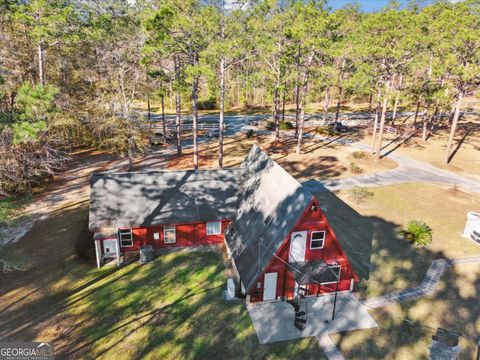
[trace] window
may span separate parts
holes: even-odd
[[[206,227],[206,235],[218,235],[222,233],[221,230],[221,222],[207,222]]]
[[[341,272],[341,268],[339,264],[328,264],[328,267],[331,271],[326,272],[322,275],[320,280],[321,284],[332,284],[337,282],[340,278]]]
[[[324,246],[325,237],[326,233],[325,231],[312,231],[311,234],[310,249],[322,249]]]
[[[167,243],[175,243],[176,241],[176,230],[175,226],[165,226],[164,229],[164,242]]]
[[[121,229],[123,230],[119,230],[119,234],[120,244],[121,247],[126,247],[133,246],[133,239],[132,230],[130,229]]]
[[[272,220],[271,216],[267,216],[264,221],[264,225],[267,226],[269,225]]]

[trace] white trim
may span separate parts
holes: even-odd
[[[354,280],[355,279],[351,278],[350,288],[350,292],[353,292],[354,286]]]
[[[121,256],[120,247],[120,240],[118,236],[116,243],[115,241],[116,247],[116,252],[117,256],[116,261],[118,267],[120,264],[120,254]]]
[[[320,230],[322,231],[311,231],[310,234],[310,250],[316,250],[323,249],[325,245],[326,235],[326,231],[324,230]],[[313,238],[313,234],[317,234],[315,233],[323,233],[322,246],[320,247],[312,247],[312,241],[320,241],[320,239],[311,239]]]
[[[339,264],[327,264],[327,266],[332,267],[337,267],[338,265],[339,269],[338,278],[338,282],[339,282],[341,278],[341,265]],[[324,285],[335,284],[337,283],[337,281],[332,281],[334,282],[326,282],[320,283],[320,285]]]
[[[176,226],[174,225],[165,225],[163,229],[164,241],[164,243],[168,244],[175,243],[176,243]],[[173,241],[167,241],[167,238],[166,233],[167,229],[171,231],[173,228],[174,237]]]
[[[206,234],[207,236],[214,235],[221,235],[222,233],[222,222],[220,221],[210,221],[206,223]],[[218,232],[217,229],[213,229],[216,231],[212,232],[209,232],[209,223],[212,227],[213,225],[218,226]]]
[[[97,268],[99,268],[102,266],[101,253],[101,249],[100,240],[95,240],[95,246],[96,258]]]
[[[132,229],[119,229],[118,235],[119,234],[118,238],[119,238],[120,247],[129,247],[133,246],[133,234]],[[129,231],[130,237],[130,245],[123,245],[123,241],[129,241],[127,240],[122,239],[122,235],[126,235],[127,234],[126,231]],[[122,231],[126,233],[122,234]]]

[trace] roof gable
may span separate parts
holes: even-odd
[[[309,192],[296,180],[266,154],[254,145],[242,165],[245,170],[245,181],[235,221],[229,227],[225,235],[226,240],[245,288],[248,290],[271,260],[272,254],[277,252],[312,200],[313,195]]]

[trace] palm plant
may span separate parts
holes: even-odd
[[[412,242],[416,245],[421,246],[426,246],[432,242],[432,230],[425,222],[418,220],[412,220],[408,222],[406,229],[403,232],[406,239]]]

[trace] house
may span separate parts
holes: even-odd
[[[91,178],[91,201],[89,227],[93,232],[97,257],[97,266],[101,266],[107,259],[114,258],[119,264],[121,256],[138,250],[140,246],[150,245],[155,249],[213,244],[225,245],[232,264],[240,291],[252,302],[280,299],[290,299],[300,292],[306,295],[317,295],[334,291],[351,291],[358,278],[328,222],[324,212],[315,197],[257,146],[253,146],[240,168],[191,171],[160,171],[94,174]]]

